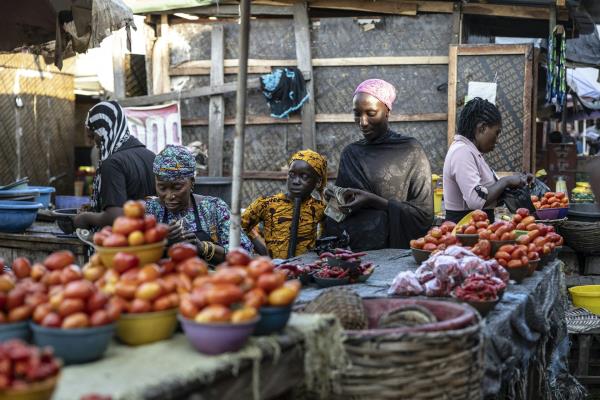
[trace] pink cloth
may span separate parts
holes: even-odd
[[[456,135],[454,141],[450,147],[445,159],[443,171],[443,193],[445,209],[453,211],[460,211],[482,209],[487,200],[487,189],[486,187],[496,182],[497,178],[494,172],[487,163],[483,156],[472,142],[462,135]],[[488,205],[488,208],[494,208],[496,203]]]
[[[354,93],[355,96],[358,93],[365,93],[373,96],[379,100],[387,106],[389,110],[392,110],[392,105],[396,97],[396,90],[393,85],[383,80],[379,79],[368,79],[359,84]]]

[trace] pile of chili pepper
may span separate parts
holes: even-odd
[[[355,253],[350,250],[343,249],[339,248],[335,248],[333,253],[331,252],[325,252],[320,254],[320,258],[321,260],[334,258],[340,260],[349,262],[353,262],[360,261],[361,257],[368,255],[364,252],[359,252]]]
[[[461,285],[454,290],[454,296],[459,299],[467,301],[477,302],[492,301],[496,301],[500,292],[507,286],[501,279],[487,275],[484,276],[480,275],[471,275],[465,279]]]

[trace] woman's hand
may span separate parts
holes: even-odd
[[[169,243],[174,243],[179,242],[183,240],[184,233],[182,224],[178,221],[174,221],[170,223],[169,222],[168,229],[169,227],[168,238]]]
[[[513,189],[522,187],[526,185],[527,183],[527,176],[525,175],[511,175],[513,176],[509,176],[502,178],[504,181],[506,189],[507,188]]]
[[[347,214],[357,211],[364,208],[369,208],[384,209],[388,207],[388,201],[372,193],[358,189],[348,188],[344,194],[344,203],[346,204],[340,206],[341,211]]]
[[[323,193],[323,196],[325,201],[329,201],[330,199],[331,198],[335,196],[333,192],[330,188],[326,187]]]

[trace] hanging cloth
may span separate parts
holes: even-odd
[[[277,118],[285,118],[291,113],[301,108],[304,103],[309,99],[309,95],[306,91],[305,82],[302,74],[300,70],[294,67],[279,69],[274,70],[271,74],[261,76],[261,89],[270,107],[272,117]]]
[[[561,112],[566,93],[566,37],[564,29],[561,25],[557,25],[549,37],[548,44],[547,81],[546,92],[546,103],[553,104],[556,108],[557,112]]]

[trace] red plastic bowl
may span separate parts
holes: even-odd
[[[347,336],[358,337],[379,336],[383,334],[398,333],[442,331],[461,329],[477,322],[477,317],[473,309],[462,304],[444,301],[412,299],[396,298],[375,298],[371,299],[363,299],[363,303],[368,319],[368,330],[346,331]],[[415,327],[397,328],[376,329],[379,320],[382,315],[387,312],[397,308],[416,305],[425,307],[435,315],[439,322],[420,325]]]

